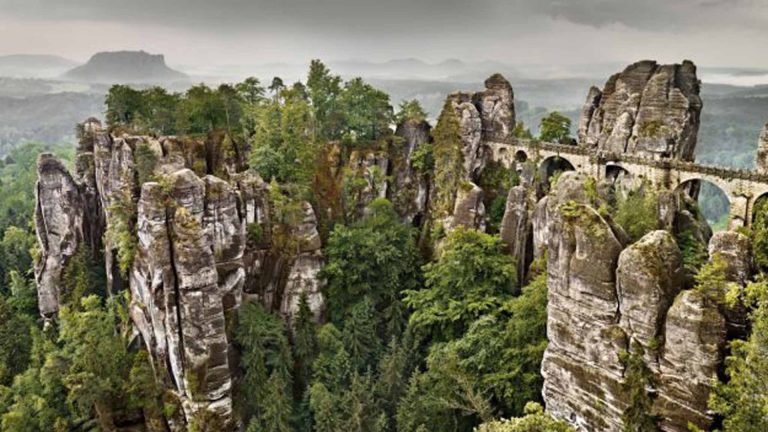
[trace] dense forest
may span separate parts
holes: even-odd
[[[547,269],[544,260],[535,261],[523,281],[498,232],[509,188],[519,182],[517,173],[499,166],[486,167],[482,181],[487,194],[487,232],[458,227],[447,232],[440,224],[413,223],[398,213],[396,203],[371,196],[369,188],[391,173],[374,171],[373,178],[361,179],[353,169],[331,170],[331,153],[345,166],[353,153],[373,149],[386,152],[399,144],[394,127],[404,122],[423,123],[429,116],[416,101],[405,101],[395,111],[388,95],[360,79],[342,80],[319,61],[313,61],[305,82],[285,83],[277,77],[265,84],[254,78],[213,88],[200,84],[178,94],[156,87],[142,89],[113,85],[106,98],[106,121],[112,133],[222,137],[222,157],[233,158],[271,183],[269,199],[276,210],[270,235],[277,249],[296,249],[287,226],[297,223],[302,201],[330,211],[317,213],[325,263],[321,271],[327,308],[321,324],[316,323],[306,297],[301,298],[298,315],[289,323],[257,302],[243,302],[232,330],[240,361],[234,392],[236,416],[244,431],[391,432],[515,432],[572,431],[571,426],[548,415],[543,408],[541,362],[547,343]],[[180,409],[157,382],[146,349],[137,341],[128,312],[129,291],[108,293],[101,255],[79,249],[65,268],[62,307],[56,319],[42,319],[38,311],[33,268],[38,255],[33,221],[37,154],[47,150],[74,164],[74,147],[27,144],[8,153],[0,167],[0,431],[114,431],[140,417],[149,431],[163,431]],[[725,303],[742,299],[750,309],[751,337],[732,342],[725,372],[709,403],[724,431],[760,431],[768,429],[765,382],[768,378],[768,285],[761,275],[742,295],[729,290],[719,260],[707,262],[706,247],[682,237],[678,242],[696,287],[710,301]],[[431,132],[431,142],[414,155],[413,168],[437,183],[432,217],[441,212],[443,187],[459,180],[444,162],[458,137],[458,119],[445,109]],[[599,211],[611,216],[634,241],[656,228],[656,195],[645,187],[620,195]],[[646,404],[642,368],[632,369],[633,356],[626,354],[637,396],[622,418],[627,431],[657,430]],[[544,117],[537,129],[540,140],[571,143],[571,120],[555,111]],[[768,271],[768,212],[761,211],[747,234],[754,239],[754,257],[761,271]],[[130,226],[107,233],[119,247],[120,268],[128,269],[134,258]],[[138,148],[135,154],[140,183],[155,181],[153,154]],[[190,431],[220,431],[215,419],[199,416],[188,425]],[[248,228],[249,241],[257,242],[266,234],[256,224]],[[517,137],[534,138],[528,128],[518,123]]]

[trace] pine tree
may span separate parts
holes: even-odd
[[[433,147],[435,195],[431,205],[436,217],[446,216],[452,212],[456,193],[461,183],[467,177],[463,167],[462,142],[460,132],[460,126],[456,112],[451,101],[446,101],[432,134],[434,141]]]
[[[318,346],[316,325],[314,321],[314,315],[309,307],[308,298],[306,293],[302,293],[299,302],[299,309],[294,324],[294,340],[293,347],[294,369],[294,398],[301,401],[303,393],[309,384],[311,376],[311,366],[317,354]]]
[[[260,419],[262,430],[276,432],[291,432],[290,421],[292,412],[291,411],[292,404],[291,400],[288,396],[288,387],[280,373],[273,372],[266,384],[265,398]]]

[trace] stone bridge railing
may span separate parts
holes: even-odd
[[[568,161],[568,154],[575,158],[569,162],[580,161],[572,164],[578,170],[592,170],[590,174],[606,172],[605,167],[609,165],[621,167],[631,175],[650,173],[657,179],[664,179],[665,186],[675,188],[686,182],[694,180],[704,180],[716,184],[727,195],[731,204],[731,220],[738,225],[749,225],[752,219],[751,215],[756,199],[768,194],[768,173],[762,173],[752,170],[706,165],[673,159],[657,159],[632,155],[606,152],[580,146],[514,138],[492,137],[485,142],[495,144],[503,148],[508,146],[515,153],[522,150],[527,154],[561,155]]]
[[[631,155],[598,151],[588,148],[579,146],[513,138],[505,139],[489,139],[491,141],[516,147],[522,147],[534,150],[541,150],[555,153],[588,156],[595,162],[600,164],[624,162],[666,170],[672,169],[721,178],[727,180],[737,179],[768,184],[768,173],[764,174],[753,170],[699,164],[695,162],[683,161],[675,159],[656,159]]]

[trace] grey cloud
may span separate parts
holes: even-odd
[[[686,31],[693,29],[705,29],[709,26],[720,28],[742,28],[746,26],[760,27],[768,24],[768,2],[763,0],[595,0],[550,0],[542,3],[542,9],[552,17],[590,26],[602,27],[614,24],[620,24],[641,30]]]

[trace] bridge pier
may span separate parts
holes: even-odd
[[[730,199],[728,230],[734,230],[741,227],[747,227],[751,225],[751,209],[752,205],[750,198],[745,196],[733,196],[733,195],[729,197]]]

